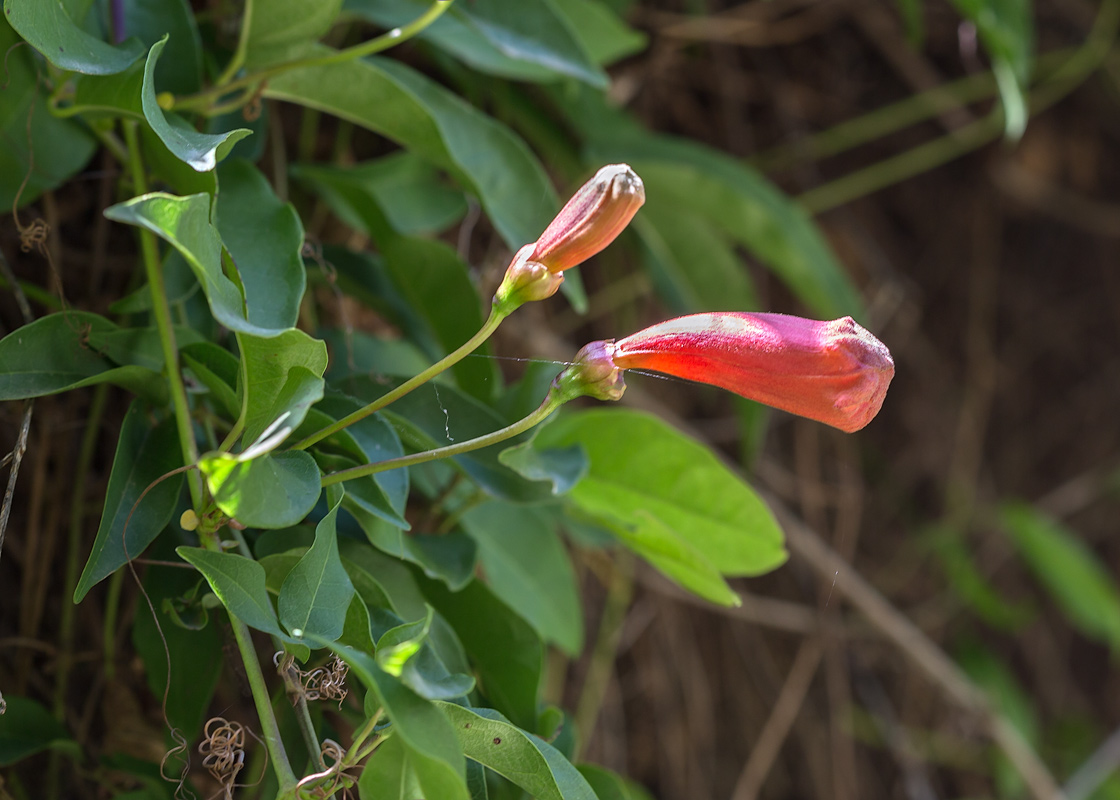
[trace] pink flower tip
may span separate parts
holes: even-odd
[[[724,312],[696,314],[668,320],[617,341],[613,349],[613,363],[621,369],[645,369],[725,388],[747,398],[836,427],[849,433],[867,426],[880,409],[894,372],[894,363],[886,346],[848,316],[830,321],[815,321],[787,315],[767,313]]]
[[[628,224],[645,201],[644,185],[638,175],[626,164],[605,165],[571,198],[538,239],[528,260],[546,266],[550,272],[557,273],[579,264],[607,247]]]

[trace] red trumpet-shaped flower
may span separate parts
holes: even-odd
[[[522,247],[512,261],[494,299],[494,305],[509,311],[525,302],[547,298],[555,293],[563,279],[563,271],[581,263],[609,245],[627,225],[645,200],[644,185],[635,172],[626,164],[604,166],[572,197],[535,243]]]
[[[816,321],[782,314],[728,312],[696,314],[665,321],[615,342],[612,362],[620,369],[641,368],[722,387],[753,400],[851,432],[862,429],[878,413],[894,373],[894,363],[886,346],[848,316],[830,321]]]
[[[722,387],[744,397],[851,432],[864,428],[879,411],[894,373],[894,364],[887,347],[849,317],[828,321],[815,321],[787,315],[766,313],[717,312],[696,314],[665,321],[617,341],[593,342],[581,350],[574,363],[554,380],[554,389],[565,399],[586,394],[604,399],[618,399],[626,388],[620,372],[626,369],[644,369]]]

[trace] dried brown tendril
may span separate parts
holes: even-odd
[[[229,721],[221,717],[215,717],[208,720],[204,729],[205,737],[198,747],[198,752],[204,757],[202,762],[213,778],[221,784],[227,798],[231,798],[238,774],[244,766],[245,758],[245,730],[241,724],[235,721]]]
[[[160,763],[160,775],[165,781],[177,783],[173,796],[178,800],[195,800],[196,795],[187,788],[186,782],[190,769],[190,755],[188,742],[178,728],[171,726],[170,731],[171,738],[176,742],[175,746],[167,751]],[[183,764],[178,780],[166,773],[165,768],[169,760],[175,757],[180,757]]]
[[[302,674],[304,689],[308,700],[337,700],[340,708],[348,693],[345,682],[348,671],[348,665],[336,655],[327,665],[323,666]]]

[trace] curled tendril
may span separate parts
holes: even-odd
[[[241,724],[235,721],[229,721],[221,717],[215,717],[208,720],[204,729],[205,737],[198,747],[198,751],[203,757],[203,765],[211,775],[223,788],[227,798],[231,798],[238,774],[245,765],[245,730]]]

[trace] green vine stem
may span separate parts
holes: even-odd
[[[276,717],[273,710],[270,696],[248,626],[227,609],[230,624],[234,634],[261,725],[263,741],[267,749],[279,786],[276,800],[289,800],[295,797],[297,780],[287,756]],[[208,550],[221,553],[222,545],[219,536],[215,531],[200,527],[198,532],[201,543]]]
[[[309,436],[292,446],[296,450],[303,450],[359,421],[394,402],[452,366],[477,348],[490,337],[509,312],[492,308],[490,315],[478,332],[456,350],[391,391],[362,408]]]
[[[198,463],[199,454],[192,426],[189,406],[179,366],[178,353],[155,235],[142,228],[139,232],[142,258],[153,301],[153,315],[159,335],[184,463],[189,465]],[[147,192],[147,178],[141,161],[136,121],[127,120],[122,124],[129,157],[128,161],[135,193],[141,195]],[[201,476],[192,469],[187,475],[193,508],[200,514],[203,506],[203,489]]]
[[[240,67],[240,63],[231,62],[222,76],[226,81],[220,80],[214,87],[175,101],[173,110],[194,110],[213,116],[215,101],[232,92],[249,87],[253,87],[273,77],[293,70],[330,65],[360,58],[382,52],[415,36],[422,32],[448,10],[454,0],[436,0],[426,12],[407,25],[394,29],[371,40],[330,54],[285,62],[233,80],[229,80]],[[238,50],[243,60],[242,43],[239,42]],[[243,23],[243,37],[248,26]],[[235,67],[231,72],[230,66]]]
[[[242,22],[237,47],[232,57],[217,80],[216,85],[221,86],[233,79],[244,63],[247,53],[249,37],[251,32],[251,22],[253,18],[254,0],[244,0],[242,12]]]
[[[439,459],[451,457],[499,443],[529,430],[542,422],[566,401],[558,392],[550,391],[542,405],[523,419],[497,431],[455,444],[400,457],[343,470],[323,476],[321,485],[325,486],[394,469],[411,466]]]

